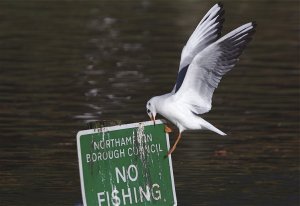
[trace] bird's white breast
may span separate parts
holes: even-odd
[[[200,118],[193,114],[186,104],[174,100],[173,96],[171,96],[166,98],[162,98],[157,105],[157,112],[166,118],[178,127],[180,131],[183,131],[189,129],[201,129],[198,118]]]

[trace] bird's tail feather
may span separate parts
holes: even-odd
[[[201,118],[202,122],[201,120],[201,126],[202,126],[207,129],[217,133],[223,136],[227,135],[226,134],[220,130],[218,129],[208,122]]]

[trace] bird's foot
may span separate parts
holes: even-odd
[[[167,157],[175,150],[178,143],[181,138],[181,134],[180,132],[172,148],[170,149],[165,157]]]
[[[171,133],[172,131],[172,129],[166,125],[163,126],[165,126],[164,131],[167,133]]]
[[[176,146],[175,144],[168,152],[166,156],[167,157],[175,150]]]

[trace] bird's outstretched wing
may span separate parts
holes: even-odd
[[[209,45],[214,42],[220,37],[221,33],[222,25],[224,21],[223,14],[224,16],[223,4],[219,3],[213,6],[202,19],[188,40],[182,51],[181,56],[177,79],[173,92],[174,93],[179,89],[182,83],[189,65],[197,54]]]
[[[255,31],[256,23],[247,23],[230,32],[209,46],[195,56],[189,67],[181,87],[174,95],[175,101],[180,101],[188,106],[195,114],[200,114],[208,112],[211,108],[212,96],[214,91],[217,87],[223,75],[233,68],[237,62],[240,55],[251,39]]]

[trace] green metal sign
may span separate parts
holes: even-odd
[[[177,205],[173,176],[171,157],[165,157],[169,148],[169,139],[168,135],[164,130],[164,123],[157,119],[155,127],[151,121],[145,122],[80,131],[77,135],[77,143],[80,173],[83,201],[84,205],[91,206],[100,206],[143,205],[170,206]]]

